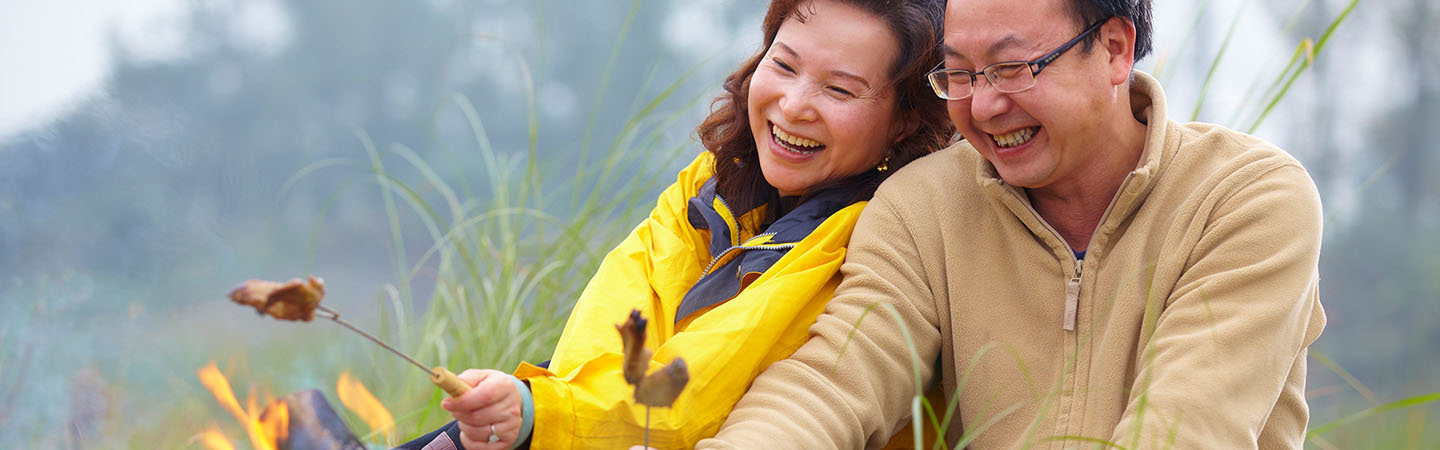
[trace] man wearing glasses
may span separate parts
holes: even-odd
[[[790,359],[773,365],[756,380],[716,438],[699,444],[706,448],[877,448],[918,413],[942,427],[949,446],[975,448],[1301,448],[1308,418],[1304,392],[1307,349],[1326,323],[1317,293],[1322,218],[1318,193],[1306,171],[1292,157],[1265,141],[1215,125],[1174,122],[1167,117],[1164,95],[1155,79],[1132,68],[1151,49],[1149,0],[950,0],[944,35],[946,62],[928,77],[965,141],[905,167],[882,186],[856,226],[837,296],[811,330],[811,340]],[[946,402],[921,410],[916,395],[932,386],[942,387]]]

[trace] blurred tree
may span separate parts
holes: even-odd
[[[709,56],[666,47],[664,25],[673,5],[635,5],[633,21],[627,21],[630,3],[461,2],[319,1],[277,0],[266,2],[193,2],[183,57],[160,61],[134,52],[118,37],[114,41],[115,66],[101,93],[55,123],[7,142],[0,156],[0,270],[19,278],[74,269],[117,283],[167,287],[173,295],[176,284],[206,289],[234,274],[234,266],[266,261],[276,273],[301,270],[310,227],[323,210],[332,226],[319,248],[330,258],[384,267],[388,227],[373,188],[332,197],[333,191],[363,178],[369,164],[357,131],[366,134],[383,153],[392,145],[410,146],[450,177],[483,187],[473,134],[450,100],[456,93],[472,99],[492,143],[502,152],[522,152],[534,145],[560,172],[573,170],[587,126],[595,130],[592,147],[602,150],[617,133],[637,98],[646,98]],[[287,180],[307,165],[335,157],[350,162],[345,170],[320,170],[282,193]],[[724,63],[710,65],[681,99],[716,89]],[[623,30],[627,34],[610,79],[601,79],[610,57],[606,43],[615,43]],[[725,22],[755,6],[744,4],[714,18]],[[540,134],[530,139],[532,101]],[[674,132],[681,136],[691,133],[692,120]],[[233,266],[217,275],[216,266]]]
[[[1413,71],[1393,78],[1363,83],[1370,89],[1388,89],[1411,93],[1403,97],[1407,102],[1390,106],[1385,115],[1367,126],[1373,127],[1365,134],[1375,137],[1375,153],[1385,156],[1395,155],[1397,159],[1392,169],[1398,196],[1404,208],[1410,210],[1412,220],[1423,220],[1432,223],[1440,219],[1440,125],[1440,64],[1440,4],[1432,0],[1399,0],[1376,5],[1385,11],[1387,25],[1382,31],[1391,34],[1398,45],[1393,50],[1405,64],[1385,71]],[[1394,85],[1393,82],[1403,82],[1408,85]]]

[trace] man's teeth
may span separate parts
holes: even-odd
[[[787,133],[776,125],[772,125],[772,134],[780,141],[793,146],[792,150],[802,153],[811,153],[823,145],[813,140],[791,135]]]
[[[1000,147],[1005,148],[1017,146],[1023,144],[1033,137],[1038,130],[1038,127],[1030,127],[1006,134],[1002,135],[992,135],[994,142]]]

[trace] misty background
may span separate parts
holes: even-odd
[[[684,116],[657,136],[684,154],[654,156],[672,165],[658,186],[700,149],[693,132],[726,74],[758,48],[764,2],[711,0],[625,2],[298,0],[0,1],[0,447],[59,442],[90,414],[121,423],[122,436],[164,426],[166,404],[203,395],[193,371],[211,360],[230,360],[307,339],[344,350],[361,344],[329,325],[297,325],[256,319],[223,300],[229,289],[247,278],[283,279],[315,273],[327,280],[327,303],[366,323],[395,276],[394,260],[416,261],[431,242],[421,231],[403,236],[407,254],[398,255],[367,147],[399,166],[398,147],[414,151],[450,183],[473,185],[476,197],[486,197],[476,134],[461,104],[472,103],[489,141],[501,155],[539,154],[544,172],[567,173],[599,161],[634,112],[675,83],[674,94],[656,108]],[[1440,178],[1440,8],[1432,0],[1361,1],[1254,133],[1286,149],[1305,165],[1320,188],[1327,216],[1322,265],[1322,298],[1330,323],[1313,350],[1309,383],[1314,424],[1396,399],[1440,391]],[[1317,40],[1349,3],[1336,0],[1156,1],[1156,52],[1137,66],[1161,78],[1174,119],[1193,117],[1247,131],[1261,116],[1264,92],[1307,38]],[[292,374],[268,374],[293,387],[325,387],[336,374],[302,366]],[[1394,413],[1422,426],[1440,426],[1434,404]],[[425,184],[423,175],[397,168],[394,176]],[[547,211],[563,217],[570,202],[557,199]],[[339,352],[307,356],[319,362],[344,357]]]

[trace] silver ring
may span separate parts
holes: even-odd
[[[500,439],[497,434],[493,423],[489,425],[490,430],[490,434],[488,438],[488,443],[492,444],[498,442]]]

